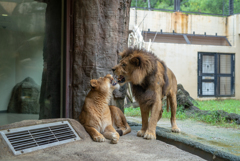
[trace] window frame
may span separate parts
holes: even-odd
[[[207,52],[198,52],[198,70],[197,74],[198,80],[198,86],[197,95],[200,97],[234,97],[235,95],[235,53],[225,53]],[[231,55],[231,73],[229,74],[222,74],[218,73],[218,69],[220,68],[220,61],[216,60],[221,56],[219,55]],[[223,95],[217,93],[219,93],[220,85],[218,82],[218,78],[220,77],[231,77],[231,94],[229,95]],[[203,56],[214,56],[214,72],[213,74],[209,73],[202,73]],[[203,95],[202,86],[202,82],[213,82],[214,84],[214,95]],[[208,76],[213,77],[215,78],[212,80],[202,80],[203,75],[204,76]]]

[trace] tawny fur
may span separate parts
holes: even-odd
[[[94,79],[90,81],[91,89],[86,98],[81,112],[79,118],[80,123],[83,125],[94,141],[100,142],[105,141],[105,138],[110,139],[112,143],[117,143],[119,139],[119,130],[124,135],[132,131],[128,124],[124,115],[120,109],[114,106],[109,106],[108,104],[112,95],[113,90],[120,86],[119,85],[113,86],[111,82],[112,82],[113,78],[111,75],[108,75],[103,78],[100,78],[97,80]],[[116,128],[118,131],[117,133]]]
[[[123,76],[126,82],[120,83],[122,85],[127,82],[132,82],[133,93],[136,99],[139,103],[141,112],[142,120],[142,128],[137,134],[138,136],[142,136],[147,139],[156,139],[156,135],[155,133],[157,122],[161,118],[163,110],[162,109],[162,100],[164,96],[167,96],[167,111],[169,108],[169,104],[171,107],[171,123],[173,132],[180,132],[180,130],[177,126],[176,121],[176,114],[177,104],[176,100],[177,86],[177,81],[175,76],[171,70],[166,66],[164,62],[156,57],[153,53],[142,50],[135,48],[130,48],[119,54],[123,57],[119,64],[113,67],[113,71],[119,76]],[[150,111],[151,112],[151,116],[149,120],[148,119]]]

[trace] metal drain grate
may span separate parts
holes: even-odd
[[[18,154],[26,153],[41,149],[58,145],[77,140],[81,140],[77,134],[68,121],[62,121],[64,122],[59,122],[44,124],[38,125],[19,128],[1,131],[0,132],[1,135],[15,155],[20,155]]]

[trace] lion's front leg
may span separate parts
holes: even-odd
[[[87,131],[94,141],[99,142],[104,142],[105,141],[105,137],[100,133],[93,127],[88,126],[84,126],[85,130]]]
[[[149,113],[149,109],[150,108],[146,107],[140,105],[141,114],[142,120],[142,126],[141,130],[138,131],[137,136],[142,137],[144,136],[146,131],[148,127],[148,123]]]
[[[156,101],[152,108],[151,115],[148,125],[148,128],[144,136],[145,139],[151,140],[155,140],[156,138],[156,126],[159,119],[159,116],[161,112],[162,108],[162,101],[160,100],[156,100]]]
[[[120,136],[119,137],[119,133],[114,129],[112,125],[108,125],[105,129],[103,134],[105,138],[109,139],[110,141],[111,139],[111,143],[116,144],[117,144],[118,141]]]

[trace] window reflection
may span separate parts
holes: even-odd
[[[0,125],[28,119],[38,119],[40,90],[43,67],[43,45],[45,26],[45,13],[47,5],[46,3],[42,3],[32,0],[0,0],[0,90]]]

